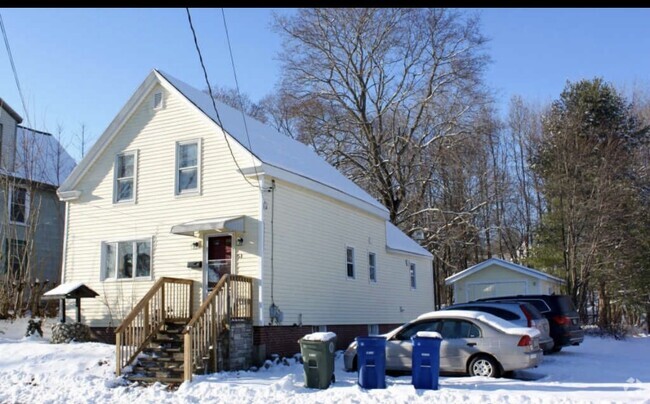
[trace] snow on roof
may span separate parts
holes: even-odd
[[[375,199],[319,156],[311,149],[302,143],[281,134],[272,127],[247,116],[244,124],[241,112],[219,101],[216,101],[219,116],[224,130],[239,143],[263,163],[304,177],[349,195],[387,213],[387,209]],[[214,122],[219,124],[219,120],[216,115],[209,95],[181,81],[166,73],[156,70],[159,74]],[[250,145],[247,137],[246,128],[250,139]]]
[[[60,285],[45,293],[44,292],[44,296],[59,295],[65,295],[77,289],[82,286],[83,286],[83,283],[79,282],[72,282],[70,283],[64,283]]]
[[[76,166],[75,161],[61,145],[55,137],[48,133],[35,130],[20,126],[17,126],[15,171],[9,174],[19,178],[52,185],[57,187],[63,182]]]
[[[445,279],[445,284],[448,285],[455,283],[457,281],[484,269],[494,264],[506,269],[507,269],[543,280],[549,280],[556,283],[563,284],[567,282],[564,280],[537,270],[521,265],[496,258],[491,258],[453,275]]]
[[[431,312],[420,315],[417,319],[429,319],[455,317],[474,319],[481,321],[504,333],[511,335],[526,335],[533,337],[541,335],[541,333],[536,328],[518,327],[512,323],[491,314],[482,312],[465,310],[444,310]]]
[[[386,220],[386,238],[387,248],[391,250],[419,255],[428,257],[432,257],[431,253],[422,247],[393,224]]]
[[[317,333],[313,333],[305,335],[302,339],[308,341],[319,341],[324,342],[332,340],[336,338],[336,334],[332,332],[315,332]]]

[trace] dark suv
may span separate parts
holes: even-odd
[[[584,333],[580,326],[578,314],[569,296],[565,295],[518,295],[516,296],[506,296],[480,299],[476,301],[502,302],[511,301],[528,302],[534,306],[548,319],[550,327],[550,334],[554,341],[553,352],[559,352],[563,346],[578,345],[584,340]]]

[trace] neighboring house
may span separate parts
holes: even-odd
[[[58,284],[62,259],[64,212],[64,204],[58,200],[56,189],[72,170],[76,164],[55,137],[50,134],[21,126],[22,118],[0,98],[0,213],[0,238],[1,244],[0,279],[9,280],[14,283],[20,280],[30,283],[38,279],[41,284],[45,281]]]
[[[495,258],[491,258],[445,279],[445,284],[449,286],[453,285],[454,303],[463,303],[482,298],[512,295],[545,294],[561,293],[561,287],[567,283],[560,278],[520,265]]]
[[[244,121],[241,113],[217,101],[218,117],[209,95],[155,69],[143,82],[89,152],[57,192],[67,205],[64,282],[83,282],[101,295],[83,305],[82,318],[93,327],[116,327],[161,277],[193,280],[193,314],[221,275],[236,274],[252,280],[252,333],[258,359],[272,353],[291,354],[298,352],[298,338],[314,330],[328,330],[339,334],[339,348],[356,336],[385,331],[434,308],[432,255],[390,223],[388,210],[304,145],[249,117]]]

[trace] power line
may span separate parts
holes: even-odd
[[[32,126],[29,117],[28,111],[26,105],[25,98],[23,94],[13,57],[10,46],[8,38],[2,17],[2,15],[0,12],[0,27],[2,31],[6,48],[7,50],[14,76],[17,87],[27,122],[30,127]]]
[[[231,63],[234,78],[238,97],[240,105],[240,110],[248,143],[249,148],[253,153],[253,148],[251,142],[248,128],[246,120],[246,115],[243,110],[243,103],[240,88],[238,81],[234,59],[229,34],[224,8],[221,8],[222,17],[227,41]],[[259,183],[259,175],[255,163],[253,166],[258,183]],[[253,155],[251,158],[254,162]]]
[[[243,172],[237,161],[227,136],[225,132],[225,128],[222,122],[217,108],[216,103],[209,80],[207,72],[199,45],[196,33],[193,24],[189,8],[186,9],[188,20],[193,36],[194,42],[199,58],[202,69],[204,74],[204,78],[207,86],[209,94],[219,125],[222,129],[223,135],[233,160],[239,171],[248,184],[255,188],[261,189],[260,185],[253,184],[246,176]],[[259,177],[258,182],[259,184]]]

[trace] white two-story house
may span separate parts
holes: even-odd
[[[97,330],[117,327],[161,278],[191,280],[191,309],[187,310],[191,318],[221,278],[234,275],[250,280],[252,287],[250,318],[256,355],[260,358],[272,353],[291,354],[298,351],[297,339],[313,330],[327,330],[337,333],[340,348],[359,335],[381,332],[434,308],[432,255],[389,222],[386,208],[314,153],[310,148],[231,108],[167,74],[155,70],[151,72],[59,190],[59,197],[66,202],[65,256],[62,273],[65,282],[83,282],[101,295],[83,304],[82,319]],[[161,307],[146,306],[148,320]]]

